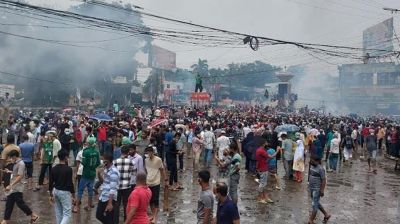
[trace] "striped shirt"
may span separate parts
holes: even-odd
[[[118,190],[119,182],[119,173],[117,169],[113,164],[110,168],[104,170],[104,180],[102,186],[102,191],[100,195],[99,200],[102,202],[107,202],[110,198],[111,193],[113,196],[113,200],[116,201],[117,199]]]
[[[133,173],[134,168],[132,162],[131,164],[131,159],[122,157],[115,160],[114,161],[114,165],[117,169],[118,170],[120,175],[119,182],[119,190],[126,189],[130,188],[131,184],[130,183],[131,177]]]

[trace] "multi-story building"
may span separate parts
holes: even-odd
[[[389,114],[400,114],[400,65],[393,63],[372,63],[370,64],[345,64],[339,67],[339,90],[341,105],[347,108],[349,112],[372,114],[380,113]]]

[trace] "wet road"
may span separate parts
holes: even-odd
[[[327,173],[328,182],[325,195],[321,200],[322,205],[333,215],[329,223],[352,223],[375,224],[381,223],[390,224],[400,224],[400,201],[399,197],[400,187],[400,171],[394,172],[394,161],[380,157],[378,175],[368,173],[368,163],[358,159],[351,165],[345,166],[341,165],[337,173]],[[311,205],[307,189],[307,180],[300,184],[283,178],[283,165],[279,160],[278,171],[281,181],[282,191],[272,189],[273,184],[269,184],[269,192],[275,203],[266,205],[257,203],[255,199],[257,192],[257,184],[253,177],[246,175],[243,170],[241,174],[239,193],[239,210],[241,217],[241,223],[286,223],[291,224],[306,223]],[[169,213],[159,212],[159,223],[196,223],[196,216],[195,212],[200,188],[197,183],[196,176],[192,171],[191,160],[187,160],[186,171],[178,175],[185,189],[178,192],[170,192],[169,206]],[[55,223],[54,208],[48,203],[48,194],[45,189],[40,192],[31,192],[25,191],[24,196],[30,207],[42,217],[38,223],[49,224]],[[95,208],[90,212],[82,211],[78,214],[74,214],[73,223],[98,223],[95,218]],[[28,218],[15,206],[11,223],[28,223]],[[39,165],[35,165],[34,180],[37,181],[38,169]],[[0,212],[3,216],[5,202],[0,202]],[[322,223],[322,214],[319,213],[317,223]],[[214,166],[211,173],[216,177],[216,170]],[[159,196],[161,201],[160,208],[162,207],[162,191]]]

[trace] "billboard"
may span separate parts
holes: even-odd
[[[363,31],[363,41],[364,55],[368,54],[371,56],[379,56],[385,54],[394,49],[393,44],[393,18],[390,18]]]
[[[176,53],[160,47],[156,46],[152,46],[151,51],[149,55],[149,67],[165,70],[175,71],[176,67]]]

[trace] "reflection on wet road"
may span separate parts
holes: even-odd
[[[400,172],[394,172],[394,161],[380,158],[378,175],[369,174],[367,162],[358,160],[351,165],[341,166],[337,173],[327,173],[328,183],[325,194],[321,202],[332,216],[330,223],[353,223],[374,224],[378,223],[393,224],[400,223],[399,193],[400,185]],[[278,171],[281,181],[282,190],[273,189],[271,183],[269,190],[271,197],[275,202],[267,205],[257,203],[255,199],[257,192],[257,184],[251,176],[247,175],[242,170],[241,175],[239,193],[239,209],[241,216],[241,223],[284,223],[291,224],[306,223],[311,205],[307,189],[307,180],[300,184],[283,178],[283,164],[279,161]],[[159,223],[196,223],[196,212],[197,200],[200,189],[196,181],[196,177],[188,161],[185,172],[178,174],[185,189],[178,192],[170,192],[169,206],[170,212],[159,212]],[[53,207],[48,203],[48,193],[43,189],[39,192],[31,192],[25,191],[24,196],[27,202],[41,217],[38,223],[49,224],[55,224]],[[73,223],[98,223],[95,218],[95,208],[90,213],[82,210],[80,214],[74,214]],[[11,223],[28,223],[28,218],[15,206]],[[40,165],[36,164],[34,181],[37,180],[38,169]],[[5,202],[0,202],[0,210],[3,215]],[[322,217],[320,213],[317,222],[322,224]],[[216,177],[216,170],[214,166],[211,173]],[[161,201],[160,208],[162,208],[162,191],[160,197]]]

